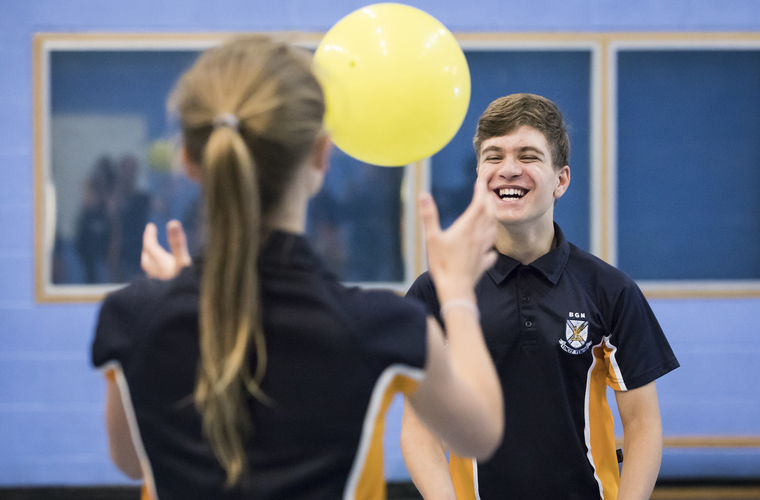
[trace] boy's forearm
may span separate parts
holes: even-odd
[[[412,480],[420,493],[425,500],[456,500],[456,496],[449,471],[444,449],[440,439],[434,436],[418,418],[409,403],[405,401],[402,423],[401,436],[401,451],[408,471]]]
[[[624,447],[625,454],[621,476],[621,480],[618,500],[644,500],[649,499],[655,485],[660,467],[662,452],[662,439],[659,420],[648,425],[641,423],[634,427],[625,430]]]
[[[616,393],[617,400],[623,426],[624,438],[624,456],[618,500],[640,500],[649,499],[654,487],[659,472],[662,455],[662,427],[656,390],[656,386],[654,382],[640,388],[625,392]]]

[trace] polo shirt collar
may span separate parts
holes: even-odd
[[[547,253],[536,260],[527,266],[534,269],[544,276],[549,281],[553,284],[557,284],[569,257],[570,248],[567,240],[558,225],[554,223],[556,246]],[[521,265],[520,262],[506,255],[499,254],[496,264],[488,270],[488,273],[495,283],[499,284]]]
[[[279,230],[274,230],[269,235],[260,252],[258,261],[259,265],[264,267],[305,269],[310,270],[324,267],[320,258],[313,251],[309,242],[303,234],[291,233]],[[192,261],[200,274],[205,256],[200,252],[194,255]]]
[[[520,265],[520,262],[512,258],[498,252],[497,262],[487,272],[496,284],[500,284],[508,276]]]

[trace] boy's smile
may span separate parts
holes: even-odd
[[[503,200],[510,199],[510,200],[514,199],[518,199],[522,198],[526,193],[527,195],[527,190],[520,188],[502,188],[497,191],[498,196]]]
[[[553,207],[555,200],[563,194],[569,183],[569,167],[565,166],[558,170],[553,167],[550,149],[545,137],[541,132],[531,126],[523,126],[503,136],[489,138],[482,143],[478,166],[478,176],[485,176],[489,188],[497,199],[497,219],[502,225],[545,224],[551,225],[553,218]]]

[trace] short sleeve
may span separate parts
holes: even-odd
[[[119,362],[123,367],[128,360],[136,341],[137,326],[140,316],[139,311],[143,310],[146,299],[144,282],[138,281],[118,291],[112,293],[107,296],[100,310],[92,347],[92,363],[97,368],[101,368],[111,362]]]
[[[610,359],[610,385],[617,390],[629,390],[644,386],[680,366],[652,310],[643,294],[635,283],[631,280],[623,289],[615,305],[609,344],[612,349]]]
[[[440,308],[435,287],[429,272],[424,272],[416,279],[406,294],[406,298],[418,301],[423,304],[428,314],[434,316],[441,322],[439,315]]]
[[[419,302],[407,300],[391,292],[372,291],[366,292],[360,320],[361,330],[359,335],[365,352],[378,364],[381,371],[392,364],[401,364],[416,368],[423,368],[426,360],[427,323],[425,310]]]

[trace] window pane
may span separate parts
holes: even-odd
[[[332,272],[336,273],[341,280],[351,282],[402,282],[405,278],[405,269],[402,254],[402,214],[401,191],[405,169],[382,167],[365,164],[352,158],[335,148],[331,157],[331,165],[322,190],[309,204],[307,235]]]
[[[159,228],[159,239],[165,244],[165,223],[172,218],[183,220],[192,245],[196,242],[198,186],[173,169],[174,144],[168,140],[172,128],[167,124],[166,101],[169,93],[180,75],[197,57],[198,51],[54,51],[50,53],[51,135],[51,173],[56,193],[56,229],[51,280],[53,284],[89,284],[126,282],[140,273],[140,253],[143,229],[148,221],[155,222]]]
[[[618,266],[637,280],[723,280],[760,278],[760,121],[760,52],[756,51],[623,51],[618,54]]]
[[[124,282],[140,274],[140,251],[145,224],[150,221],[159,226],[159,240],[166,246],[165,225],[171,218],[181,219],[187,231],[191,248],[199,251],[199,187],[173,167],[174,144],[167,139],[175,131],[167,121],[166,102],[169,93],[181,74],[197,57],[198,51],[53,51],[51,55],[51,83],[52,177],[56,187],[57,215],[52,284],[91,284]],[[361,163],[335,149],[324,190],[311,204],[307,233],[334,272],[345,281],[400,282],[405,278],[401,241],[401,185],[405,169],[376,167]]]
[[[571,145],[570,164],[572,175],[570,188],[555,207],[555,218],[569,240],[584,249],[589,250],[590,132],[590,87],[591,51],[465,51],[472,78],[472,94],[468,113],[460,130],[451,142],[432,159],[431,175],[433,195],[439,206],[442,225],[447,226],[465,209],[472,195],[472,187],[475,181],[477,164],[472,144],[478,118],[490,102],[499,97],[514,93],[531,93],[541,95],[554,101],[562,111],[569,130]]]

